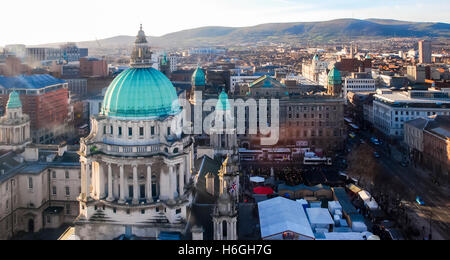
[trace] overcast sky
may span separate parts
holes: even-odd
[[[276,22],[300,22],[329,20],[339,18],[382,18],[413,21],[442,22],[450,23],[450,7],[449,0],[324,0],[317,1],[309,0],[79,0],[75,1],[57,0],[3,0],[1,4],[0,27],[0,45],[20,43],[29,45],[34,44],[101,39],[119,35],[135,35],[141,22],[147,35],[158,36],[181,30],[205,26],[246,26]]]

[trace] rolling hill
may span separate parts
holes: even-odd
[[[159,37],[148,37],[153,46],[176,47],[226,46],[230,45],[245,44],[251,45],[266,42],[283,43],[313,41],[338,41],[344,39],[354,39],[370,37],[372,38],[403,37],[450,37],[450,24],[442,23],[422,23],[392,20],[378,19],[369,19],[365,20],[351,19],[340,19],[331,21],[315,22],[281,23],[264,24],[248,27],[204,27],[176,32]],[[103,47],[109,47],[130,46],[133,42],[136,36],[119,36],[97,41],[84,42],[80,42],[78,46],[85,47],[95,48],[101,45]]]

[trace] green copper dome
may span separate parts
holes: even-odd
[[[102,112],[104,115],[112,117],[141,119],[156,118],[174,115],[180,112],[180,108],[176,91],[169,79],[159,71],[153,68],[132,68],[123,72],[115,78],[108,88],[103,101]]]
[[[229,102],[228,96],[224,90],[220,93],[216,107],[216,110],[222,111],[226,111],[231,110],[231,106]]]
[[[22,103],[21,103],[19,94],[15,91],[14,91],[10,93],[8,102],[7,103],[7,108],[20,108],[22,107]]]
[[[334,66],[333,66],[332,70],[329,72],[328,77],[328,81],[329,85],[338,85],[342,84],[342,79],[340,71]]]
[[[206,77],[204,71],[198,66],[196,70],[194,72],[192,76],[192,80],[191,82],[193,86],[205,86],[206,84]]]

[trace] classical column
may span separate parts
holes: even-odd
[[[113,189],[113,185],[112,168],[111,163],[108,163],[108,195],[107,201],[112,202],[114,200]]]
[[[91,196],[91,177],[91,170],[90,168],[91,162],[92,161],[88,160],[86,162],[86,184],[85,182],[86,188],[86,201],[88,201]]]
[[[138,172],[137,165],[133,165],[132,168],[133,166],[133,204],[138,204],[139,202],[139,197],[138,190],[139,192],[138,181]]]
[[[192,172],[191,172],[193,169],[191,162],[192,162],[192,150],[187,157],[187,164],[186,162],[187,168],[187,176],[186,174],[187,178],[187,183],[190,183],[191,181],[191,176]]]
[[[86,162],[80,160],[81,166],[80,170],[81,172],[81,190],[80,199],[82,200],[87,197],[86,180],[87,179],[86,172]]]
[[[184,185],[185,167],[184,162],[180,164],[179,177],[179,196],[181,197],[184,193]]]
[[[152,191],[152,168],[151,170],[152,165],[147,165],[147,180],[146,178],[147,190],[146,188],[147,203],[151,203],[153,202]]]
[[[170,165],[169,168],[169,189],[170,193],[169,195],[169,199],[174,199],[177,195],[176,177],[175,175],[174,177],[174,165]]]
[[[104,169],[102,163],[103,162],[98,162],[99,169],[99,173],[98,180],[99,184],[98,184],[100,189],[99,190],[99,199],[105,199],[107,195],[106,196],[105,175]]]
[[[125,187],[124,170],[124,166],[122,163],[120,166],[119,164],[120,170],[120,196],[119,203],[124,204],[125,202]]]

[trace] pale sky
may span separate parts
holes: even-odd
[[[93,40],[106,38],[119,35],[135,35],[141,22],[147,35],[158,36],[181,30],[205,26],[231,26],[236,27],[278,22],[297,22],[320,21],[342,18],[356,18],[360,19],[375,18],[381,18],[414,21],[439,22],[450,23],[450,7],[449,0],[324,0],[317,1],[311,0],[79,0],[75,1],[59,0],[2,0],[0,5],[2,11],[0,17],[0,45],[21,43],[26,45],[60,42]]]

